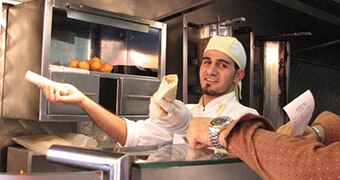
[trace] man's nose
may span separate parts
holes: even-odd
[[[216,74],[217,72],[216,66],[213,64],[211,64],[207,69],[207,73],[210,74]]]

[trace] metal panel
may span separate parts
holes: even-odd
[[[125,180],[131,179],[131,175],[132,157],[129,155],[121,153],[105,151],[92,149],[73,147],[68,146],[52,145],[47,152],[47,158],[49,161],[61,164],[91,169],[97,169],[105,171],[109,174],[109,180],[116,180],[127,179]]]
[[[39,99],[39,89],[29,83],[24,81],[24,76],[27,70],[29,70],[40,73],[41,66],[40,62],[42,50],[42,37],[36,34],[42,34],[42,18],[44,3],[43,1],[32,1],[32,2],[10,7],[8,15],[7,37],[6,62],[4,74],[3,97],[3,101],[2,116],[5,117],[17,119],[23,118],[24,119],[37,119],[38,115],[39,103],[36,99]]]
[[[109,25],[115,27],[137,31],[146,32],[150,31],[149,30],[149,26],[145,24],[139,24],[133,23],[118,19],[116,19],[108,17],[100,16],[82,12],[71,9],[70,8],[67,12],[67,17],[79,20],[81,20],[89,22],[93,22],[104,25]]]
[[[96,102],[99,102],[99,77],[100,76],[91,74],[92,75],[84,74],[67,73],[59,72],[53,72],[52,71],[50,80],[51,79],[58,82],[62,82],[72,84],[76,87],[91,99]],[[48,100],[47,107],[47,115],[59,114],[67,116],[68,115],[86,115],[86,113],[79,107],[75,105],[64,105],[66,104],[60,105],[61,104],[52,103]]]
[[[148,80],[129,78],[121,78],[119,83],[120,85],[119,105],[118,114],[121,115],[144,115],[148,114],[149,110],[149,105],[151,96],[156,92],[159,86],[160,81],[158,80]]]
[[[242,162],[240,163],[236,163],[214,164],[205,165],[185,166],[175,166],[168,168],[151,168],[143,169],[133,168],[133,180],[142,179],[153,179],[157,173],[157,179],[162,180],[174,180],[172,179],[180,180],[184,180],[193,179],[198,180],[202,179],[229,180],[260,180],[261,178],[246,165],[246,164]]]
[[[76,4],[80,4],[91,7],[108,11],[113,12],[127,14],[134,16],[136,15],[136,4],[135,0],[124,0],[124,4],[123,2],[122,4],[120,0],[95,0],[54,0],[54,4],[55,6],[63,8],[67,2],[68,3],[71,2]]]
[[[253,32],[247,32],[243,33],[235,33],[235,37],[242,43],[246,52],[247,57],[247,61],[245,71],[245,76],[242,80],[242,99],[240,100],[241,104],[246,105],[244,106],[254,107],[253,104],[253,95],[254,87],[253,83],[254,79],[254,56],[253,51],[254,41],[254,37]]]
[[[11,173],[18,173],[22,171],[24,173],[35,173],[60,172],[75,172],[84,171],[85,169],[73,167],[64,166],[52,163],[47,161],[46,156],[27,149],[22,147],[10,147],[8,148],[7,159],[7,167],[6,172]]]
[[[263,88],[264,98],[263,111],[263,115],[274,121],[273,122],[274,126],[279,127],[284,123],[285,119],[285,114],[283,110],[284,105],[286,105],[287,87],[286,75],[288,70],[286,66],[289,61],[290,47],[288,49],[289,43],[282,41],[264,41],[264,84]]]
[[[76,179],[89,180],[102,180],[103,178],[103,172],[101,171],[90,171],[86,172],[74,172],[64,173],[66,172],[58,173],[51,173],[23,174],[15,174],[17,175],[11,174],[0,174],[0,179],[5,180],[22,180],[23,178],[26,180],[51,180],[49,179],[58,180],[72,180]]]
[[[6,40],[6,30],[5,32],[7,25],[7,15],[8,11],[7,6],[2,6],[2,3],[0,6],[1,6],[0,29],[0,101],[0,115],[2,112],[2,107],[3,101],[2,103],[3,95],[3,81],[4,73],[5,65],[4,67],[5,62],[5,58]]]

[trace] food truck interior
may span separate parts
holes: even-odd
[[[156,173],[162,179],[174,178],[173,173],[184,179],[205,176],[220,178],[231,172],[233,179],[260,178],[236,157],[213,162],[207,159],[192,161],[174,158],[174,152],[187,151],[183,146],[164,146],[121,148],[92,122],[83,110],[75,106],[54,104],[48,101],[36,86],[24,81],[25,73],[29,70],[56,81],[71,83],[75,85],[92,99],[113,113],[132,120],[139,120],[148,118],[149,99],[157,89],[163,76],[169,74],[177,74],[179,80],[176,98],[186,103],[197,103],[201,94],[198,76],[200,57],[209,37],[215,34],[233,36],[237,37],[245,48],[247,56],[246,76],[243,81],[242,104],[255,108],[260,114],[269,118],[277,128],[289,120],[282,108],[305,91],[310,90],[314,96],[315,108],[312,120],[321,112],[326,110],[340,114],[340,0],[298,0],[294,1],[264,0],[175,0],[171,1],[159,0],[127,0],[123,2],[116,0],[0,0],[2,7],[0,49],[0,177],[18,173],[43,174],[46,179],[67,171],[67,178],[111,179],[118,178],[147,179]],[[35,135],[57,135],[69,133],[82,135],[81,140],[94,146],[98,151],[86,151],[82,149],[68,149],[62,146],[53,147],[55,152],[62,153],[71,151],[90,157],[104,157],[108,161],[114,162],[116,169],[105,169],[103,164],[83,167],[84,161],[77,163],[71,159],[64,159],[60,157],[48,157],[51,162],[47,161],[46,157],[19,145],[16,137]],[[96,57],[101,62],[102,67],[84,70],[80,68],[69,70],[72,61],[85,62],[95,61]],[[165,155],[171,154],[171,158],[164,158],[162,162],[139,163],[152,153]],[[274,63],[268,61],[268,50],[273,45],[279,53]],[[73,167],[52,163],[69,162]],[[230,169],[217,176],[214,172],[221,172],[224,167]],[[204,167],[213,173],[202,174]],[[127,166],[126,171],[116,171]],[[47,172],[56,173],[49,176]]]

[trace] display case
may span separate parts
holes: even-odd
[[[135,180],[140,179],[154,179],[156,173],[159,180],[176,179],[180,180],[195,179],[230,179],[234,180],[253,179],[251,180],[262,179],[256,173],[243,162],[239,158],[228,155],[215,154],[213,150],[209,148],[197,149],[190,149],[187,144],[170,144],[168,145],[138,146],[139,147],[123,147],[111,149],[96,150],[97,155],[94,155],[91,160],[81,160],[76,157],[80,155],[70,156],[61,156],[64,154],[56,154],[59,158],[68,160],[56,161],[48,161],[52,157],[41,155],[35,154],[31,151],[19,148],[10,148],[8,152],[8,159],[10,160],[7,166],[7,172],[14,173],[22,169],[27,173],[51,173],[56,171],[61,172],[79,172],[97,169],[101,169],[100,167],[88,169],[82,167],[92,165],[77,162],[91,161],[97,160],[94,165],[98,164],[104,159],[102,154],[118,153],[132,156],[132,164],[121,164],[119,169],[125,171],[131,169],[131,179]],[[73,147],[68,147],[62,152],[69,152],[73,153],[75,149],[82,155],[83,150]],[[110,161],[102,161],[106,163]],[[74,166],[77,163],[80,165]],[[23,158],[18,159],[19,156]],[[110,157],[111,159],[116,157]]]
[[[148,107],[150,97],[157,89],[160,80],[165,73],[165,58],[166,24],[158,22],[87,6],[83,4],[77,4],[72,1],[60,0],[37,0],[26,2],[19,5],[9,6],[7,10],[6,46],[4,50],[6,54],[2,71],[3,83],[1,87],[3,94],[1,116],[5,118],[22,119],[46,121],[64,121],[85,120],[89,119],[83,110],[72,105],[62,106],[48,102],[36,86],[24,81],[25,73],[29,70],[37,73],[56,81],[70,83],[74,85],[95,101],[119,115],[139,118],[147,116],[148,112],[146,108],[138,108],[134,112],[135,103],[140,103],[138,107]],[[54,67],[67,67],[70,60],[87,61],[97,56],[101,62],[108,64],[113,68],[107,72],[92,70],[79,71],[66,68],[57,69]],[[141,87],[132,91],[127,91],[132,82]]]

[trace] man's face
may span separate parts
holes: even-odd
[[[219,96],[233,91],[238,81],[244,77],[239,77],[238,73],[235,73],[235,63],[230,57],[223,53],[215,50],[211,50],[204,53],[201,64],[200,69],[200,81],[202,90],[204,94],[212,96]],[[243,71],[241,68],[237,71]]]

